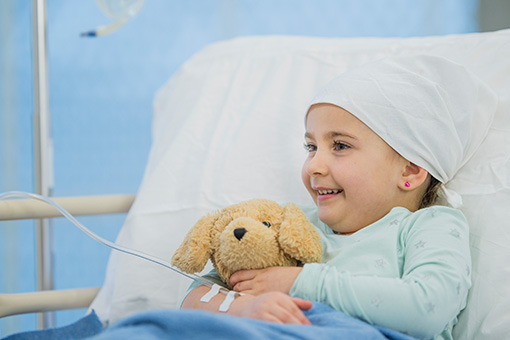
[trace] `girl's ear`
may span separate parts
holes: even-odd
[[[405,190],[411,190],[415,189],[425,183],[427,179],[429,174],[426,170],[411,162],[408,162],[404,167],[402,174],[401,180],[399,183],[399,188]]]

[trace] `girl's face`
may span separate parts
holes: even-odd
[[[404,205],[404,191],[398,187],[402,182],[402,174],[408,162],[396,152],[360,120],[342,108],[329,104],[316,104],[310,108],[306,121],[306,132],[305,137],[308,156],[303,166],[302,175],[303,182],[317,205],[319,218],[337,233],[351,234],[376,221],[383,217],[395,206]]]

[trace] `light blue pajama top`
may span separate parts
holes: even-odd
[[[311,222],[316,226],[321,236],[324,249],[322,264],[306,264],[291,288],[290,295],[327,304],[336,309],[371,323],[397,330],[420,339],[452,339],[452,327],[456,324],[458,314],[465,306],[468,291],[471,285],[471,262],[469,246],[469,231],[466,219],[459,210],[441,206],[434,206],[413,212],[401,207],[394,208],[385,217],[349,236],[336,234],[318,219],[315,209],[303,208]],[[224,286],[215,270],[204,276]],[[201,284],[194,282],[189,288],[188,292]]]
[[[459,313],[465,306],[468,291],[471,285],[471,262],[469,244],[469,231],[466,219],[459,210],[441,206],[434,206],[413,212],[398,206],[380,220],[348,236],[336,234],[314,216],[309,215],[311,222],[316,225],[321,235],[324,247],[323,264],[306,264],[291,288],[290,295],[327,304],[336,309],[374,324],[391,328],[421,339],[452,339],[452,329]]]

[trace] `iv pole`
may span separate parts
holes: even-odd
[[[53,149],[50,130],[49,91],[46,32],[46,0],[32,0],[33,51],[34,73],[34,112],[33,116],[34,170],[35,177],[34,182],[36,193],[45,196],[51,196],[53,184]],[[53,282],[52,225],[48,219],[41,219],[36,221],[36,232],[37,282],[38,290],[53,290]],[[39,328],[55,327],[54,313],[39,313],[38,322]]]

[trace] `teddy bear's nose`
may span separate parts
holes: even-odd
[[[238,228],[234,230],[234,236],[239,240],[241,240],[247,231],[245,228]]]

